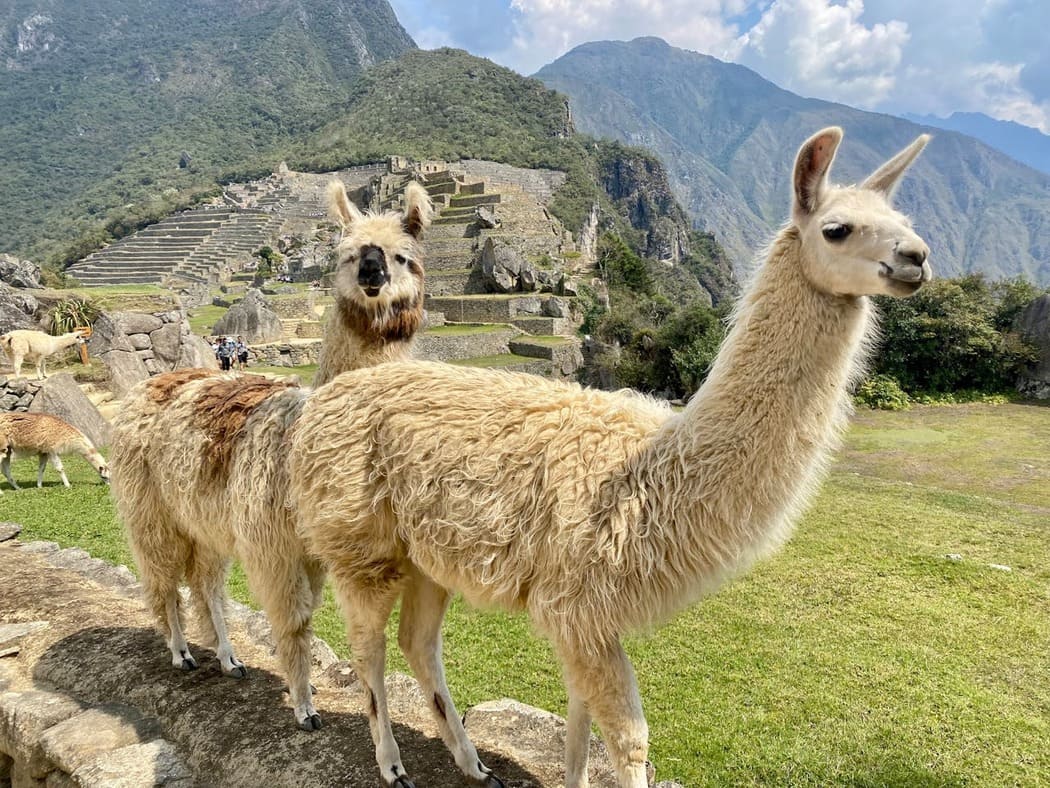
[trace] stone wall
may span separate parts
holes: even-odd
[[[118,398],[122,397],[138,382],[156,374],[188,367],[218,367],[209,345],[200,337],[193,335],[188,321],[182,312],[176,310],[153,314],[130,312],[103,314],[93,323],[93,333],[88,345],[89,353],[101,359],[109,371],[111,389]]]
[[[319,340],[289,343],[273,343],[262,345],[255,345],[251,347],[251,364],[291,367],[320,363],[321,340]]]
[[[549,202],[555,191],[565,183],[567,176],[564,172],[546,169],[526,169],[489,161],[468,159],[452,164],[449,168],[450,172],[470,180],[483,179],[487,182],[487,191],[499,192],[501,185],[517,186],[544,204]]]

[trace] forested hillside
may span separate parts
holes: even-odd
[[[307,4],[286,0],[234,0],[218,3],[202,0],[15,0],[0,9],[0,107],[0,250],[51,261],[77,255],[70,243],[87,232],[86,247],[103,237],[103,219],[130,222],[165,214],[222,178],[271,166],[275,148],[326,122],[343,103],[350,85],[365,69],[415,47],[385,0],[321,0]]]

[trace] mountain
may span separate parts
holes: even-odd
[[[200,191],[214,189],[215,181],[269,165],[267,153],[329,120],[361,72],[416,47],[385,0],[128,0],[14,0],[0,9],[0,175],[0,249],[41,260],[77,256],[66,247],[74,237],[88,232],[87,247],[102,241],[104,219],[119,233],[122,223],[140,223],[192,201]],[[133,205],[114,216],[115,206]]]
[[[841,182],[856,182],[926,128],[902,119],[799,96],[781,89],[744,67],[673,47],[658,39],[642,38],[629,42],[600,42],[581,45],[539,71],[535,76],[570,97],[574,123],[581,132],[642,145],[656,152],[666,165],[674,189],[695,223],[714,232],[741,271],[787,214],[791,165],[799,144],[820,127],[841,124],[847,137],[832,177]],[[1050,178],[969,137],[940,130],[901,187],[897,202],[931,244],[935,268],[942,277],[980,270],[992,278],[1022,276],[1050,285]]]
[[[375,161],[397,153],[419,159],[487,159],[521,167],[554,169],[567,173],[566,183],[555,192],[547,207],[575,235],[587,225],[595,205],[601,206],[600,230],[611,229],[625,238],[638,253],[653,258],[680,262],[717,302],[735,287],[729,263],[718,243],[700,233],[690,231],[690,222],[672,194],[665,169],[653,153],[616,143],[597,141],[575,133],[566,98],[539,82],[458,49],[440,49],[432,51],[413,50],[364,74],[342,106],[340,115],[315,132],[303,136],[286,158],[294,169],[322,171]]]
[[[1050,137],[1037,129],[1014,122],[995,119],[981,113],[956,112],[946,118],[929,115],[903,114],[903,118],[919,124],[957,132],[973,137],[1017,160],[1050,175]]]

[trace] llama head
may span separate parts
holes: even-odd
[[[110,479],[110,471],[108,463],[102,455],[96,450],[91,450],[86,456],[91,465],[99,474],[103,482],[109,485]]]
[[[336,271],[334,282],[336,295],[371,313],[380,313],[395,305],[404,305],[422,301],[423,277],[421,236],[431,220],[433,209],[429,195],[420,184],[413,182],[405,189],[403,210],[399,212],[363,213],[350,201],[342,182],[332,181],[328,188],[329,215],[342,226],[342,237],[336,248]]]
[[[911,295],[932,278],[927,245],[914,231],[907,217],[892,208],[891,199],[898,181],[929,141],[929,135],[922,135],[879,168],[858,187],[837,187],[829,184],[828,174],[843,133],[839,127],[830,127],[819,132],[804,143],[798,153],[794,167],[792,221],[798,230],[802,246],[801,262],[806,278],[816,289],[833,294],[855,296],[884,294],[896,296]]]

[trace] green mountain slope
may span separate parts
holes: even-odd
[[[169,210],[230,171],[249,170],[275,148],[327,121],[361,71],[415,47],[385,0],[321,0],[307,4],[291,0],[37,0],[15,0],[0,10],[0,87],[0,179],[0,248],[26,256],[55,259],[77,234],[97,228],[114,207],[133,203],[132,218]]]
[[[659,39],[643,38],[628,42],[601,42],[581,45],[536,74],[546,84],[570,96],[574,121],[581,132],[617,139],[654,150],[666,164],[673,187],[695,222],[714,232],[733,257],[739,270],[785,217],[791,165],[798,145],[819,127],[840,124],[848,135],[833,177],[842,182],[856,181],[925,129],[902,119],[799,96],[780,89],[746,68],[669,46]],[[1050,283],[1050,177],[1033,170],[964,135],[934,129],[935,138],[901,188],[898,201],[930,243],[938,274],[948,276],[979,270],[995,278],[1023,275],[1043,284]]]
[[[613,143],[596,141],[574,132],[565,97],[538,82],[461,50],[443,49],[432,51],[411,51],[397,60],[381,64],[364,75],[344,105],[344,113],[316,133],[304,136],[287,158],[295,169],[327,170],[380,159],[391,154],[451,160],[470,158],[488,159],[523,167],[545,167],[568,172],[568,181],[555,195],[549,207],[574,233],[582,228],[595,203],[603,206],[602,224],[628,239],[639,253],[655,258],[668,258],[675,249],[716,300],[732,291],[732,274],[718,244],[698,233],[689,233],[689,221],[671,193],[663,166],[650,152]]]

